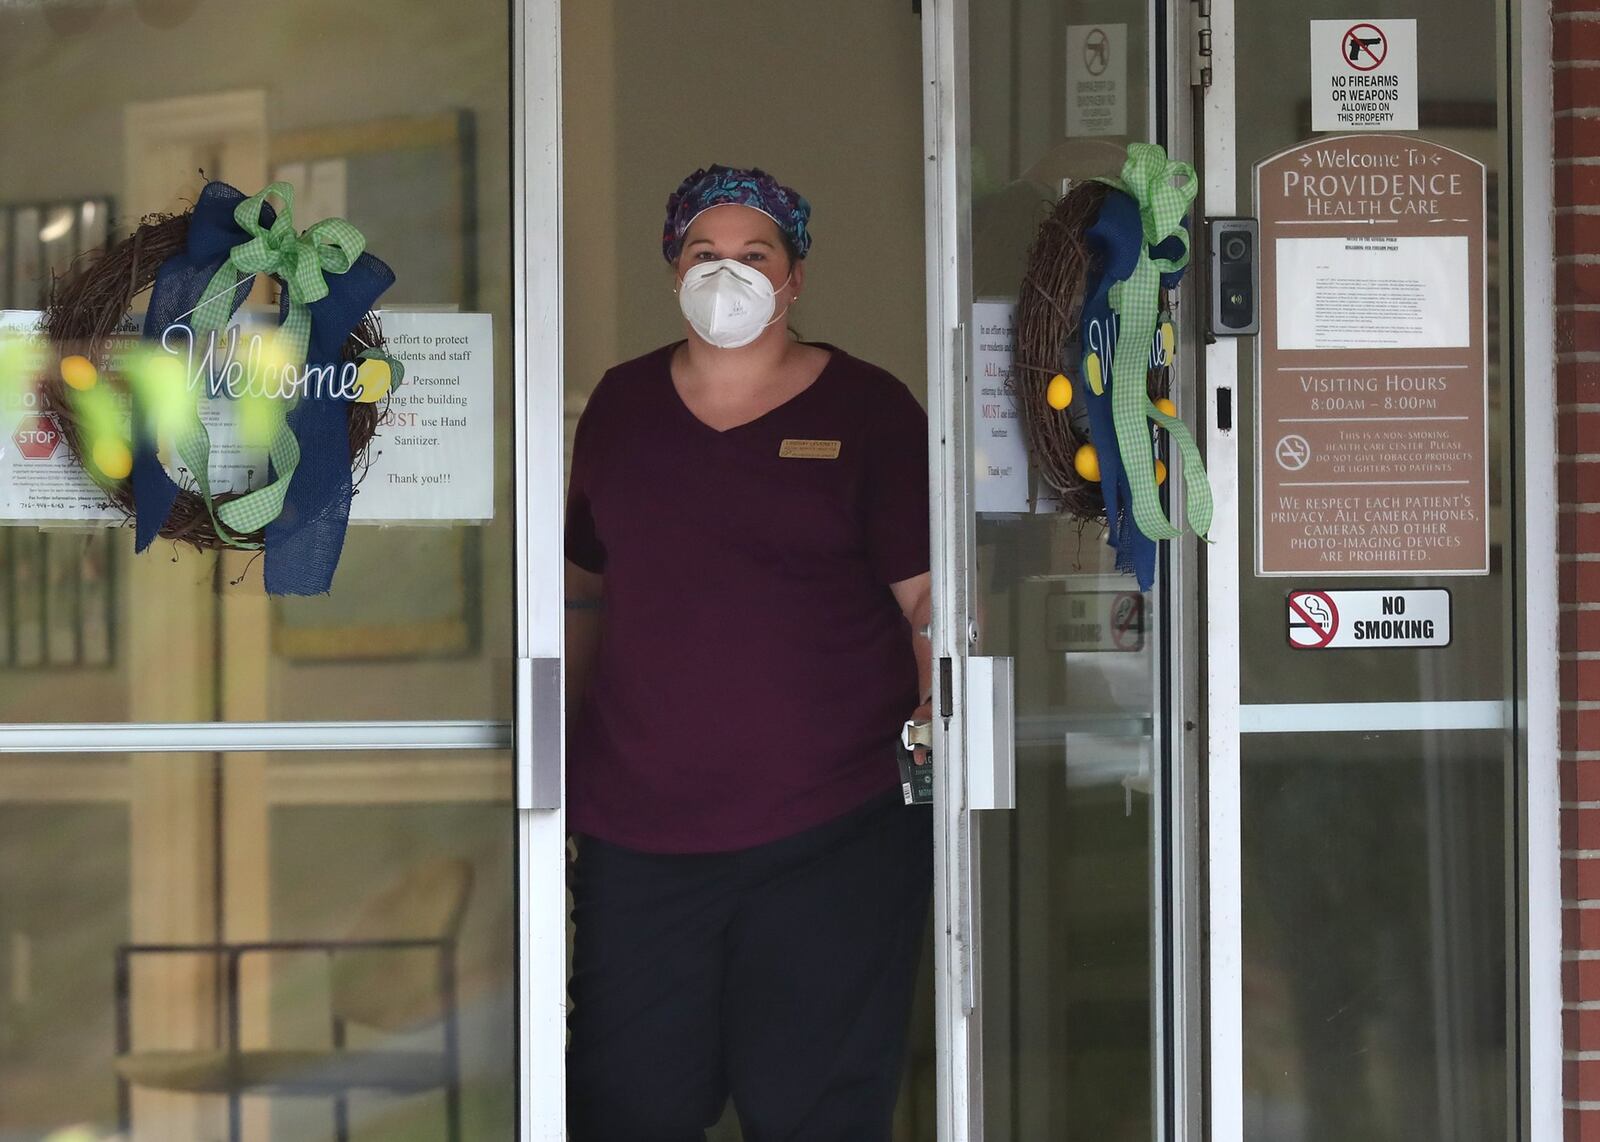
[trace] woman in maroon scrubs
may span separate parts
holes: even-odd
[[[927,417],[902,381],[834,346],[791,339],[783,317],[804,292],[809,204],[761,171],[713,167],[693,173],[669,199],[663,246],[685,321],[685,338],[606,372],[577,425],[567,510],[570,825],[577,841],[568,1085],[570,1136],[577,1142],[684,1142],[701,1139],[732,1097],[746,1140],[887,1141],[906,1048],[907,1020],[933,874],[930,811],[903,803],[893,746],[903,721],[930,715]]]

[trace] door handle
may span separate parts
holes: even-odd
[[[967,807],[971,809],[1015,809],[1014,660],[1009,656],[966,656],[965,673]]]
[[[515,797],[517,810],[555,809],[561,806],[562,776],[561,748],[563,711],[560,659],[555,657],[525,657],[517,659],[515,705]]]

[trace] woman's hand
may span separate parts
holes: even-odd
[[[929,699],[917,707],[910,716],[910,720],[920,722],[932,722],[931,700],[932,651],[927,632],[931,617],[931,572],[923,572],[916,576],[891,584],[890,587],[910,627],[913,653],[916,661],[919,692],[929,693]],[[926,746],[913,746],[914,762],[918,765],[927,764],[929,751]]]
[[[909,720],[915,722],[932,722],[932,704],[931,699],[917,707],[910,716]],[[928,747],[921,745],[915,745],[912,749],[915,764],[920,765],[927,764],[929,760],[929,752]]]

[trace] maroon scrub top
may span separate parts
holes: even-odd
[[[568,807],[572,831],[647,852],[718,852],[758,845],[822,824],[899,784],[894,740],[919,700],[911,629],[888,585],[929,570],[927,414],[901,380],[824,343],[832,356],[812,385],[748,423],[719,432],[696,417],[678,395],[669,373],[673,344],[609,370],[596,388],[576,427],[565,531],[566,558],[605,577],[600,646],[569,748]]]

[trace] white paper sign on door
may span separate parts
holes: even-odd
[[[1418,79],[1416,19],[1343,19],[1310,21],[1310,44],[1312,127],[1313,131],[1417,130]]]
[[[1018,407],[1010,387],[1014,370],[1015,337],[1014,304],[1008,300],[975,301],[972,313],[974,485],[975,510],[979,512],[1028,512],[1029,472]]]
[[[37,390],[17,377],[0,378],[0,521],[114,523],[124,520],[124,514],[108,504],[107,497],[72,458],[54,417],[44,412]],[[42,315],[37,311],[0,311],[0,358],[6,358],[4,343],[9,338],[26,339],[38,348],[43,361],[43,338],[38,328]]]
[[[383,311],[379,313],[387,351],[405,364],[403,383],[395,389],[371,449],[374,459],[353,501],[352,523],[434,520],[488,520],[494,509],[494,380],[492,320],[490,314]]]
[[[371,446],[372,463],[352,504],[352,523],[491,519],[494,505],[494,381],[492,320],[489,314],[384,311],[380,314],[388,351],[405,364],[405,375]],[[0,384],[0,521],[123,523],[126,519],[72,458],[52,417],[42,412],[33,389]],[[257,487],[267,471],[264,450],[246,447],[239,439],[235,404],[226,400],[202,400],[199,410],[211,436],[210,482],[217,491]],[[39,312],[0,310],[0,336],[38,337]]]
[[[1468,295],[1469,241],[1465,236],[1389,236],[1368,233],[1334,237],[1276,239],[1277,348],[1284,350],[1433,348],[1468,346],[1470,339]]]
[[[1074,137],[1124,135],[1127,131],[1127,24],[1098,24],[1094,25],[1069,25],[1066,29],[1066,135]]]

